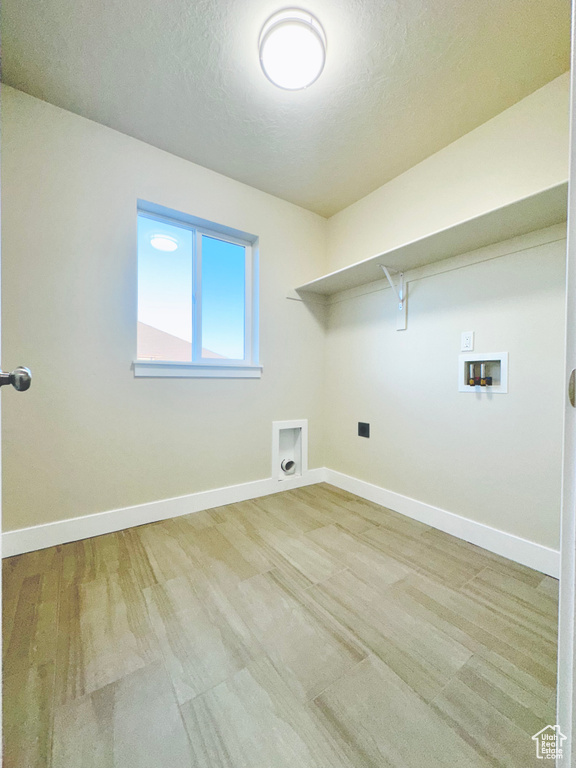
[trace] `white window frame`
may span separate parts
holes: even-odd
[[[191,287],[192,299],[192,362],[134,359],[133,364],[135,377],[261,378],[262,368],[258,361],[258,257],[257,238],[201,219],[174,212],[168,215],[158,206],[147,204],[138,206],[137,215],[191,231],[193,235],[192,270],[193,279]],[[202,236],[206,236],[245,247],[245,304],[244,327],[244,359],[234,360],[202,357]]]

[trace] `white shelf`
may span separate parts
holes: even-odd
[[[296,290],[304,299],[307,294],[329,295],[378,280],[382,278],[381,263],[392,269],[403,272],[464,253],[565,221],[567,216],[567,193],[568,181],[457,224],[336,271],[299,286]]]

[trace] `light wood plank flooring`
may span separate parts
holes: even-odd
[[[527,768],[538,765],[531,736],[555,719],[557,581],[327,485],[318,485],[12,558],[4,562],[4,686],[5,768],[447,768]]]

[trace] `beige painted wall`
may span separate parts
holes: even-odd
[[[308,417],[310,433],[310,467],[322,466],[321,428],[323,329],[308,307],[285,299],[288,290],[325,270],[325,220],[309,212],[3,86],[2,114],[3,256],[3,363],[8,369],[22,363],[33,369],[34,383],[28,394],[3,391],[4,465],[4,530],[13,529],[257,479],[270,477],[272,420]],[[134,379],[131,366],[136,350],[136,198],[141,198],[260,236],[261,380]]]
[[[395,301],[390,289],[343,300],[330,306],[327,342],[326,441],[326,466],[474,520],[551,547],[558,548],[562,438],[565,250],[565,229],[559,225],[542,233],[534,233],[482,251],[494,255],[515,251],[495,259],[413,281],[409,284],[408,329],[395,331]],[[509,351],[509,394],[486,396],[458,393],[457,381],[461,331],[475,331],[475,352]],[[371,439],[357,437],[357,421],[371,423]],[[555,242],[534,246],[546,238]]]
[[[565,242],[558,242],[413,282],[410,286],[407,331],[396,332],[392,291],[385,290],[335,304],[330,309],[326,358],[326,466],[547,546],[558,547],[559,532],[563,372]],[[569,77],[568,72],[483,125],[328,220],[328,270],[334,270],[567,180],[568,172]],[[476,331],[476,351],[510,351],[510,392],[487,401],[457,392],[456,375],[461,331]],[[357,421],[370,421],[373,434],[369,440],[357,438]],[[529,244],[539,240],[535,233],[522,242]],[[490,252],[499,253],[507,246],[498,245]]]
[[[3,90],[3,363],[8,368],[23,362],[34,370],[34,386],[26,395],[4,392],[4,530],[269,477],[271,420],[307,417],[310,421],[310,467],[324,465],[546,545],[557,546],[560,471],[564,268],[564,243],[535,247],[530,234],[520,252],[448,273],[417,279],[410,286],[408,331],[395,332],[392,291],[382,291],[333,304],[326,332],[319,309],[284,299],[293,287],[326,272],[326,232],[332,269],[561,181],[567,178],[567,79],[565,75],[328,221],[301,209],[8,88]],[[134,379],[136,291],[135,206],[138,197],[259,235],[261,270],[261,355],[265,373],[260,381]],[[510,351],[510,393],[485,402],[457,392],[455,374],[462,330],[476,330],[476,350]],[[372,422],[371,440],[356,437],[357,420]],[[477,451],[473,440],[489,447]]]
[[[329,219],[328,226],[328,248],[329,270],[334,270],[501,206],[568,179],[569,73],[566,73],[468,134]]]

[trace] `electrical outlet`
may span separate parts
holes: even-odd
[[[463,332],[461,336],[461,351],[472,351],[474,348],[474,334],[473,330],[468,332]]]
[[[370,436],[370,424],[368,423],[358,422],[358,436],[369,438]]]

